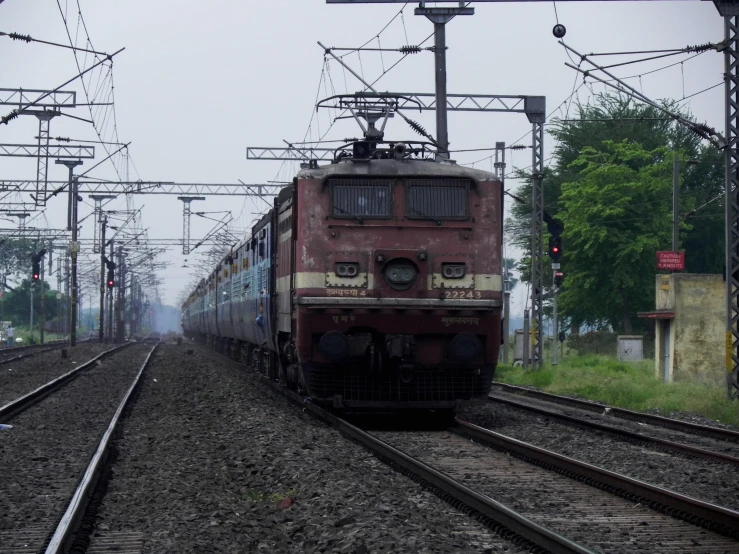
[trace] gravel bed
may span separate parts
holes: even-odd
[[[78,366],[99,354],[114,347],[112,344],[84,343],[72,348],[67,347],[68,355],[66,359],[61,357],[61,348],[46,352],[39,353],[23,359],[0,366],[0,407],[14,400]]]
[[[650,448],[644,445],[631,443],[611,434],[578,426],[558,422],[555,418],[536,414],[514,407],[489,402],[482,406],[468,408],[460,412],[459,418],[469,422],[557,453],[696,498],[739,511],[739,483],[736,479],[736,467],[729,465]],[[615,420],[611,418],[607,422],[613,426]]]
[[[197,346],[168,344],[160,347],[146,375],[146,381],[117,442],[119,454],[98,521],[98,542],[124,534],[141,533],[144,553],[279,552],[334,552],[363,554],[389,552],[447,553],[452,552],[521,552],[472,519],[456,510],[285,400],[266,386],[263,378],[224,357]],[[185,354],[192,347],[194,355]]]
[[[87,370],[61,389],[11,420],[13,429],[0,431],[0,464],[3,474],[0,484],[0,550],[23,546],[12,541],[20,541],[26,531],[38,529],[53,531],[86,468],[102,434],[152,345],[135,345]]]
[[[652,510],[645,506],[610,494],[551,471],[533,465],[502,452],[484,446],[452,433],[444,431],[428,432],[372,432],[380,438],[459,480],[472,489],[485,494],[549,529],[597,552],[612,554],[636,554],[641,553],[684,554],[739,552],[739,542],[724,537]]]

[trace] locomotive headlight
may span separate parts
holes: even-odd
[[[358,275],[358,263],[337,263],[335,273],[341,277],[352,278]]]
[[[401,260],[391,262],[385,267],[384,275],[387,282],[391,287],[397,290],[404,290],[410,288],[415,282],[417,274],[417,270],[413,264],[409,261]]]
[[[449,279],[460,279],[464,277],[466,273],[466,269],[465,264],[446,263],[442,265],[442,274],[444,278]]]

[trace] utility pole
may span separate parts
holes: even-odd
[[[37,171],[36,205],[45,205],[47,192],[48,170],[49,146],[49,136],[50,120],[54,117],[62,115],[61,110],[51,109],[44,109],[42,110],[27,111],[37,116],[39,123],[38,146]]]
[[[55,163],[65,165],[69,170],[69,179],[68,183],[69,191],[68,216],[68,227],[72,232],[72,237],[70,242],[71,266],[71,296],[70,319],[70,346],[75,348],[76,344],[77,310],[78,298],[77,269],[77,256],[80,250],[80,246],[77,240],[78,236],[78,200],[77,179],[73,174],[74,168],[84,162],[79,160],[56,160]]]
[[[524,312],[523,331],[523,356],[522,367],[525,369],[529,369],[530,353],[529,343],[530,339],[530,321],[529,310],[525,308]]]
[[[65,336],[69,334],[69,319],[70,297],[70,258],[67,252],[65,255],[65,271],[64,276],[65,284],[64,282],[65,290],[64,294],[65,296],[65,301],[63,306],[62,323]]]
[[[110,287],[107,292],[108,297],[107,326],[106,337],[110,340],[114,340],[113,315],[113,299],[114,289]],[[114,258],[114,241],[110,240],[108,260],[112,261]]]
[[[102,201],[115,199],[116,195],[96,195],[94,194],[89,196],[94,202],[94,219],[96,223],[101,223],[103,218],[102,209]],[[104,252],[104,238],[99,241],[98,232],[99,227],[95,226],[94,228],[93,247],[93,253],[96,254],[102,251]]]
[[[465,2],[459,2],[459,7],[455,8],[445,7],[426,7],[422,0],[419,7],[414,10],[415,15],[426,16],[434,25],[435,88],[436,102],[436,125],[437,159],[449,159],[448,121],[447,112],[446,32],[446,24],[458,15],[474,15],[474,8],[464,7]]]
[[[33,339],[34,333],[34,298],[35,280],[31,279],[29,290],[30,296],[30,321],[29,326],[31,335],[31,339]]]
[[[558,297],[558,289],[556,277],[557,270],[553,268],[552,270],[553,302],[553,312],[552,319],[553,317],[552,338],[552,358],[551,362],[553,366],[558,365],[558,352],[557,345],[559,333],[558,328],[558,309],[557,305]]]
[[[100,223],[101,246],[100,250],[101,260],[101,273],[100,280],[99,303],[99,342],[103,344],[105,335],[104,332],[104,301],[106,285],[106,273],[105,240],[107,221],[107,216],[102,216],[99,223]]]
[[[509,272],[504,256],[502,260],[503,278],[504,313],[503,324],[503,337],[502,362],[507,365],[509,360],[510,324],[510,281]],[[504,236],[504,201],[505,197],[504,193],[505,171],[505,142],[496,142],[495,153],[494,171],[501,183],[500,202],[501,200],[500,216],[501,220],[500,229],[501,243]]]
[[[115,339],[117,343],[123,343],[125,339],[125,334],[123,314],[125,298],[124,294],[124,290],[126,279],[126,270],[122,245],[118,249],[118,258],[117,267],[119,271],[118,278],[118,287],[117,292],[118,294],[116,310],[116,335]]]
[[[44,276],[44,265],[43,260],[41,260],[40,267],[39,279],[41,291],[40,294],[40,305],[39,326],[40,344],[44,344],[44,337],[45,329],[44,331],[45,321],[45,299]]]
[[[474,8],[467,8],[464,1],[452,2],[458,4],[458,7],[426,7],[426,0],[421,0],[418,7],[414,9],[414,14],[427,17],[434,25],[435,88],[437,160],[449,159],[449,149],[447,115],[446,37],[445,31],[447,23],[457,16],[474,14]],[[327,0],[328,4],[360,3],[355,0]],[[388,0],[362,0],[362,3],[384,3]]]
[[[504,336],[503,353],[503,358],[502,360],[504,364],[508,364],[509,359],[510,325],[510,280],[507,265],[504,269],[504,309],[503,332]]]
[[[673,166],[673,212],[672,245],[672,251],[677,253],[679,246],[679,162],[679,158],[677,153],[674,153]]]
[[[191,202],[196,201],[205,200],[205,197],[201,196],[178,196],[178,199],[183,202],[183,248],[182,252],[184,256],[190,254],[190,231],[191,209]]]

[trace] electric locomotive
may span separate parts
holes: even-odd
[[[314,401],[348,409],[403,408],[450,410],[467,401],[487,396],[496,366],[501,338],[503,188],[495,175],[434,158],[429,144],[412,141],[386,142],[374,123],[391,116],[394,100],[381,95],[382,102],[355,98],[354,115],[365,120],[364,138],[338,148],[332,164],[309,163],[275,199],[274,208],[252,228],[252,234],[235,247],[191,295],[183,308],[184,333],[208,341],[289,386],[304,390]]]

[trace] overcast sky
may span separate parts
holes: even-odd
[[[352,120],[331,121],[328,110],[314,115],[315,99],[363,89],[360,83],[335,62],[324,65],[324,53],[315,41],[336,47],[358,47],[374,37],[401,10],[402,4],[328,5],[322,0],[243,1],[232,0],[78,0],[94,49],[111,53],[125,46],[126,50],[114,58],[113,75],[117,132],[121,141],[130,142],[130,179],[220,183],[265,183],[272,180],[291,180],[298,168],[292,163],[245,160],[246,146],[282,146],[284,141],[334,140],[360,135]],[[586,102],[593,92],[604,92],[604,85],[582,85],[582,77],[563,64],[570,59],[550,31],[557,21],[553,2],[518,2],[491,4],[477,2],[475,16],[457,17],[447,27],[449,93],[544,95],[548,114],[564,117],[574,88],[574,101]],[[723,40],[723,22],[711,1],[556,2],[559,21],[567,27],[566,43],[582,53],[678,48]],[[712,51],[693,58],[685,54],[613,69],[620,78],[643,74],[627,81],[651,97],[681,99],[722,81],[723,55]],[[78,73],[72,51],[40,44],[28,44],[0,37],[0,88],[55,88]],[[61,12],[66,14],[72,39],[83,47],[86,35],[79,19],[77,0],[6,0],[0,3],[0,31],[69,44]],[[523,114],[457,113],[448,116],[451,150],[491,148],[497,142],[530,144],[530,125]],[[175,196],[137,196],[132,202],[143,209],[141,223],[152,237],[177,238],[182,236],[182,204]],[[377,82],[378,90],[433,93],[433,54],[425,52],[406,58]],[[368,47],[394,48],[424,42],[434,29],[428,20],[414,15],[412,2]],[[233,213],[235,227],[246,228],[266,205],[259,199],[211,197],[192,206],[194,210]],[[176,247],[163,257],[170,265],[165,272],[164,301],[173,304],[181,291],[197,275]],[[683,101],[697,118],[724,132],[723,86]],[[349,54],[343,60],[372,82],[402,57],[397,52]],[[0,128],[1,143],[34,143],[38,127],[36,118],[21,117]],[[61,116],[51,122],[51,136],[97,140],[91,124]],[[36,168],[34,159],[1,157],[0,179],[34,179]],[[28,225],[60,227],[66,222],[66,199],[57,198]],[[110,73],[103,68],[86,81],[91,96],[102,102],[110,98]],[[458,162],[491,171],[490,151],[453,154]],[[100,108],[92,113],[106,141],[114,137],[111,111]],[[418,138],[401,119],[389,122],[386,138]],[[508,169],[530,165],[530,150],[508,152]],[[213,221],[193,217],[192,238],[199,239],[214,225]],[[89,175],[118,180],[113,164],[104,164]],[[434,112],[412,115],[434,134]],[[523,311],[525,286],[513,294],[513,314]],[[50,163],[49,180],[66,179],[66,169]],[[78,91],[78,103],[86,100],[78,80],[64,88]],[[67,113],[90,119],[89,109],[80,107]],[[93,236],[89,218],[83,226],[83,236]],[[81,217],[91,212],[91,201],[81,205]],[[126,209],[122,197],[107,207]],[[614,64],[632,58],[596,58]],[[80,55],[82,67],[90,67],[92,58]],[[685,60],[682,64],[649,74],[645,73]],[[121,158],[116,162],[122,178],[126,175]],[[546,158],[553,142],[545,135]],[[517,183],[508,179],[506,187],[515,190]],[[13,108],[0,106],[1,116]],[[98,145],[97,159],[106,156]],[[95,164],[86,160],[82,170]],[[0,221],[4,228],[15,224]]]

